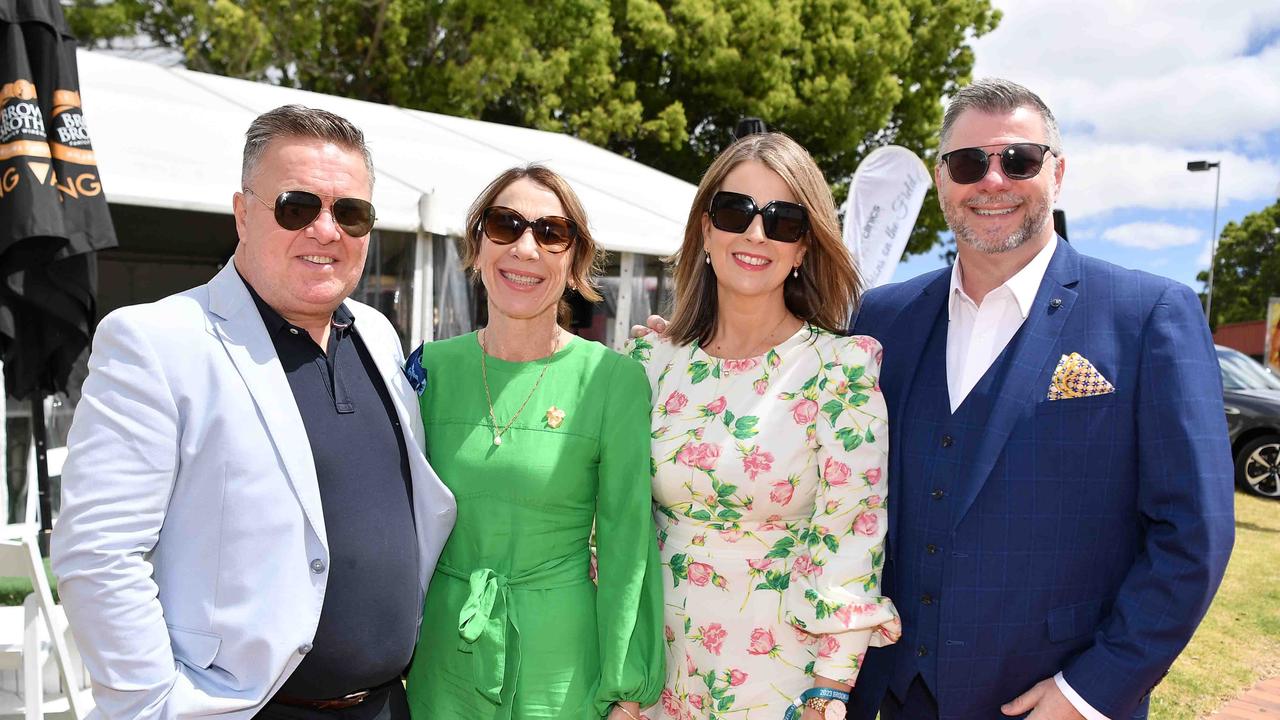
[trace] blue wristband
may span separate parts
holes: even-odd
[[[850,699],[850,693],[832,688],[821,687],[806,690],[788,706],[784,716],[784,720],[792,720],[805,705],[808,700],[816,698],[830,700],[839,700],[847,705]]]

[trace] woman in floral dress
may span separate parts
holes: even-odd
[[[631,354],[646,365],[653,392],[651,468],[665,583],[666,683],[659,704],[645,710],[647,718],[780,720],[793,700],[812,687],[851,689],[867,646],[893,643],[901,630],[893,604],[879,593],[886,519],[887,417],[878,381],[881,351],[875,339],[842,335],[861,285],[841,235],[828,187],[808,153],[784,134],[751,134],[732,145],[711,165],[696,194],[675,271],[676,301],[667,335],[636,339]],[[803,720],[820,718],[815,709],[804,709]]]

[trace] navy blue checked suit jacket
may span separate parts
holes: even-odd
[[[1027,320],[1009,346],[1006,370],[974,446],[967,450],[950,502],[950,534],[937,604],[937,697],[941,718],[1001,718],[998,707],[1058,671],[1092,707],[1112,719],[1146,717],[1148,696],[1193,634],[1222,578],[1233,541],[1233,476],[1216,355],[1197,297],[1182,284],[1084,256],[1060,239]],[[949,268],[866,293],[853,332],[875,337],[885,348],[881,383],[890,411],[890,510],[884,590],[897,604],[918,601],[924,588],[908,587],[912,573],[898,571],[924,551],[897,543],[918,519],[897,513],[901,494],[928,490],[895,485],[902,474],[902,439],[915,420],[901,412],[918,377],[919,359],[940,312],[947,312]],[[1049,401],[1046,393],[1061,355],[1081,353],[1115,386],[1115,394]],[[850,718],[873,718],[884,694],[898,653],[918,650],[897,645],[869,651],[855,688]]]

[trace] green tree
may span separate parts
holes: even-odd
[[[449,114],[568,133],[693,182],[732,139],[732,129],[742,116],[761,116],[771,128],[787,132],[809,149],[842,201],[852,172],[869,151],[888,142],[904,145],[931,162],[942,112],[941,98],[969,80],[974,60],[969,39],[993,30],[1000,17],[987,0],[528,0],[522,3],[495,0],[74,0],[66,12],[74,30],[88,44],[141,34],[181,52],[192,69]],[[912,254],[933,248],[945,224],[931,192],[907,248]]]
[[[1248,215],[1238,223],[1228,223],[1219,238],[1214,261],[1214,277],[1211,326],[1215,327],[1227,323],[1265,319],[1268,298],[1280,296],[1280,199],[1274,204]],[[1207,285],[1208,271],[1201,271],[1196,278]]]

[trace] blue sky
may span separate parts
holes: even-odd
[[[1184,168],[1191,159],[1222,162],[1218,229],[1274,202],[1280,194],[1280,0],[1233,0],[1221,3],[1175,0],[994,0],[1005,16],[996,31],[975,41],[975,77],[998,76],[1015,80],[1040,93],[1060,121],[1067,164],[1063,192],[1057,206],[1066,212],[1071,243],[1082,251],[1118,264],[1163,275],[1202,290],[1194,275],[1208,267],[1214,196],[1214,171],[1191,173]],[[937,251],[903,260],[893,277],[896,282],[944,265]]]

